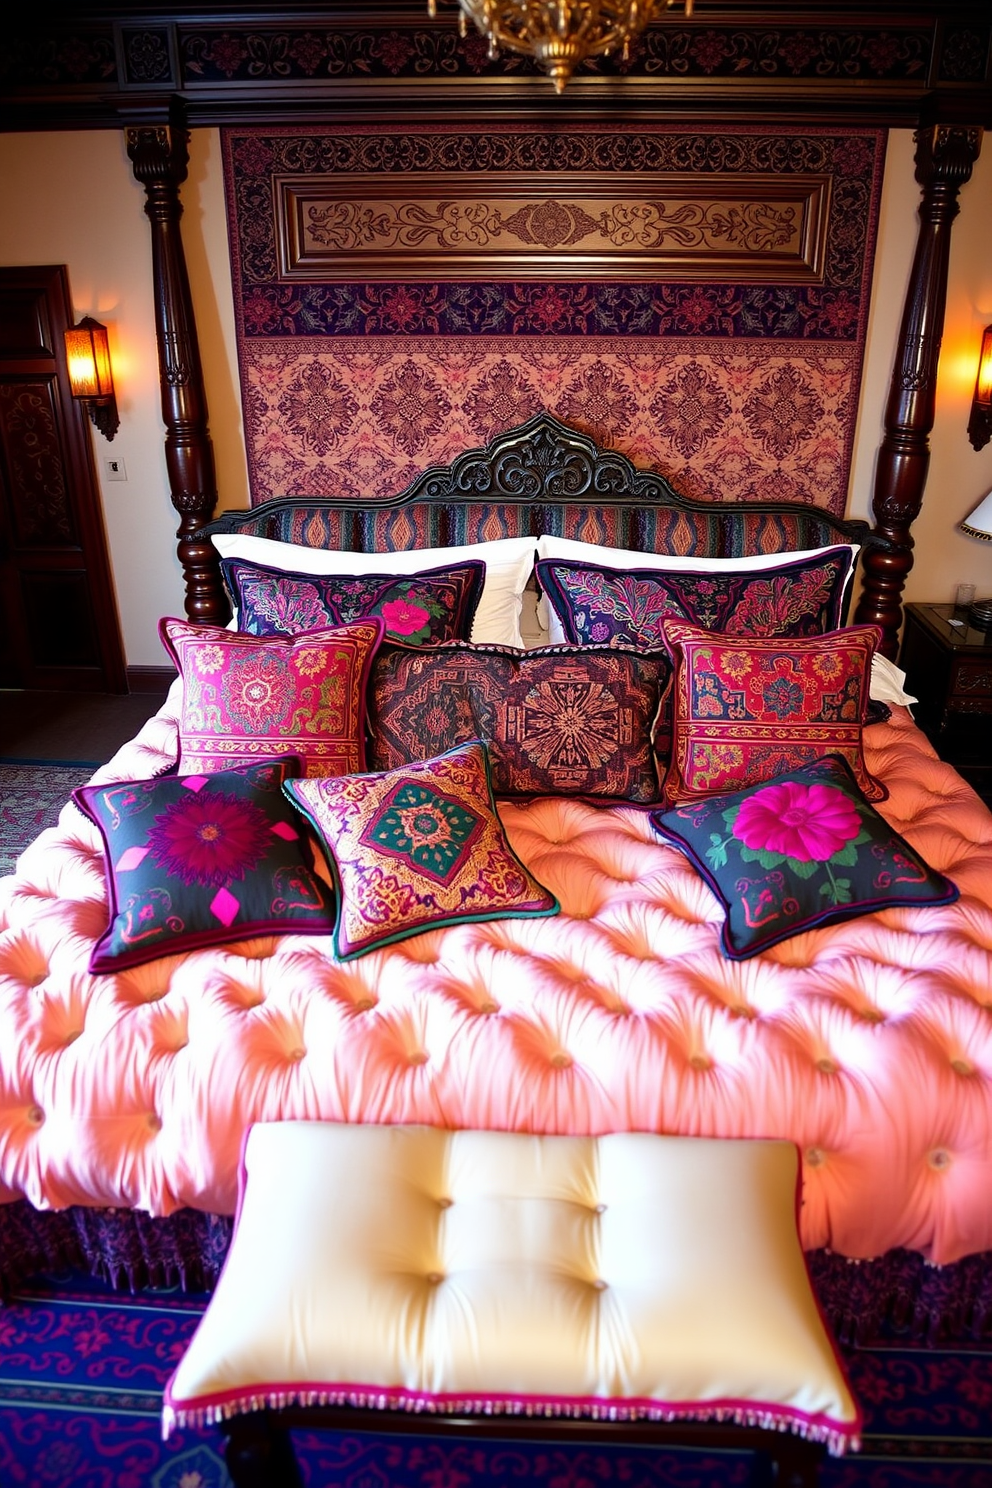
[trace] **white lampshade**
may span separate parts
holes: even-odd
[[[970,514],[959,524],[960,530],[974,537],[987,541],[992,541],[992,491],[990,491]]]

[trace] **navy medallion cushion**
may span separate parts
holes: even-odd
[[[285,782],[284,792],[312,824],[332,867],[339,896],[335,943],[338,958],[346,960],[434,927],[515,916],[546,916],[558,913],[558,901],[528,871],[511,850],[495,809],[486,747],[474,740],[437,758],[383,773]]]
[[[372,574],[361,575],[292,573],[235,558],[225,558],[221,563],[224,579],[236,607],[239,631],[255,635],[294,635],[338,625],[369,616],[382,618],[385,637],[421,646],[451,639],[468,639],[484,583],[487,566],[480,560],[404,575]]]
[[[301,773],[300,759],[282,757],[218,772],[84,786],[73,792],[73,800],[102,833],[110,912],[109,924],[91,952],[91,972],[115,971],[165,955],[262,934],[300,930],[308,934],[331,932],[334,918],[333,894],[312,871],[313,857],[299,819],[282,793],[282,782]]]
[[[748,789],[650,814],[652,826],[664,840],[684,852],[720,900],[726,912],[720,939],[725,956],[737,960],[745,959],[796,934],[837,921],[891,907],[950,904],[959,897],[956,886],[929,866],[866,800],[844,758],[833,754]]]
[[[372,670],[368,695],[368,768],[387,770],[432,755],[479,736],[489,748],[496,794],[506,796],[574,794],[649,804],[662,800],[653,747],[654,727],[670,672],[667,657],[620,648],[552,647],[522,651],[514,648],[451,643],[430,649],[385,646]]]
[[[680,619],[712,631],[739,637],[805,637],[827,633],[841,624],[846,588],[854,560],[850,545],[838,545],[813,555],[752,571],[620,569],[557,559],[539,560],[535,570],[538,583],[559,620],[566,640],[579,643],[657,648],[663,644],[661,626],[665,618]]]

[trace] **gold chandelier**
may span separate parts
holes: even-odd
[[[489,43],[490,60],[501,46],[535,58],[552,78],[559,94],[577,66],[587,58],[604,55],[620,50],[626,61],[630,45],[660,12],[677,4],[679,0],[460,0],[459,26],[464,37],[469,17]],[[428,0],[428,12],[433,19],[436,13],[436,0]],[[691,17],[694,0],[684,0],[685,14]]]

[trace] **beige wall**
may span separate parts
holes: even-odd
[[[176,515],[169,500],[158,389],[148,227],[143,190],[133,179],[120,134],[113,131],[0,135],[0,176],[5,204],[0,224],[0,264],[67,263],[76,314],[94,314],[110,327],[122,426],[112,445],[93,431],[128,664],[161,666],[165,659],[155,628],[160,615],[183,613],[183,585],[175,551]],[[906,590],[910,598],[950,599],[957,581],[972,580],[983,593],[992,593],[992,548],[955,531],[955,525],[992,486],[992,444],[976,455],[965,435],[981,331],[992,319],[992,256],[987,249],[992,217],[992,142],[988,142],[971,181],[961,192],[961,212],[952,236],[951,277],[927,498],[917,529],[917,563]],[[200,338],[221,508],[248,504],[219,137],[212,129],[193,132],[188,183],[183,187],[185,247]],[[913,145],[910,131],[896,131],[890,136],[879,229],[874,293],[851,486],[851,514],[867,515],[895,341],[916,237],[919,190],[913,178]],[[109,454],[125,460],[127,483],[107,482],[102,462]]]

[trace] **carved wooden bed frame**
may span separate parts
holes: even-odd
[[[882,653],[895,658],[902,619],[902,592],[913,561],[912,525],[921,508],[929,462],[929,434],[934,422],[938,358],[945,311],[951,224],[958,211],[957,198],[980,152],[982,130],[977,127],[942,124],[917,131],[916,177],[922,188],[919,233],[895,356],[885,416],[885,430],[877,458],[872,507],[877,541],[864,550],[861,591],[853,619],[878,624],[883,632]],[[213,516],[217,495],[196,327],[180,231],[180,187],[187,174],[188,136],[178,102],[169,125],[128,127],[125,139],[136,179],[145,186],[152,237],[152,258],[161,392],[171,499],[180,516],[178,552],[186,583],[186,614],[192,620],[223,624],[229,612],[215,552],[203,529]],[[424,498],[435,472],[428,472],[396,501]],[[656,488],[689,511],[697,504],[685,502],[656,476]]]
[[[599,448],[592,439],[544,412],[494,439],[485,448],[461,452],[450,465],[427,468],[402,493],[357,503],[343,498],[280,498],[249,509],[228,511],[199,532],[198,542],[217,532],[247,534],[293,544],[367,553],[481,542],[496,537],[552,535],[580,539],[616,548],[703,557],[730,557],[798,550],[842,542],[889,547],[886,539],[872,533],[867,521],[839,519],[821,508],[785,503],[715,503],[684,498],[659,473],[639,471],[623,453]]]

